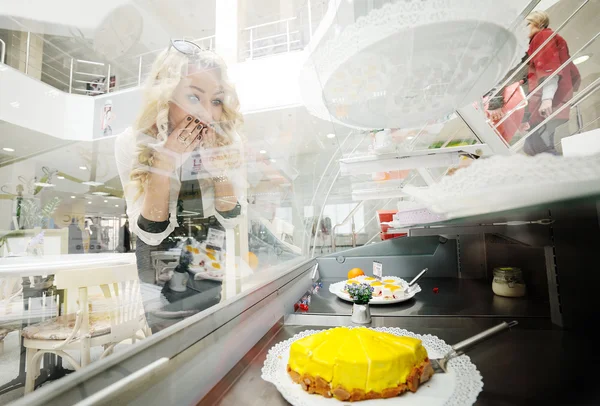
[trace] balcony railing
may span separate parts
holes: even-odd
[[[92,96],[139,86],[150,70],[153,62],[161,50],[154,50],[126,59],[116,66],[104,61],[87,58],[81,59],[61,49],[43,37],[31,32],[10,32],[11,37],[8,45],[0,39],[0,63],[4,63],[65,92]],[[322,20],[327,7],[325,1],[308,0],[301,8],[294,12],[297,16],[243,28],[240,34],[240,60],[256,59],[271,55],[303,49],[310,39],[318,24]],[[214,35],[193,40],[204,48],[214,50],[216,39]]]

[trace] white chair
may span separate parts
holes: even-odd
[[[23,306],[22,303],[22,293],[21,278],[15,277],[2,277],[0,280],[0,353],[3,353],[3,339],[12,331],[19,328],[21,319]]]
[[[47,353],[55,354],[68,361],[76,371],[90,363],[90,351],[92,347],[102,346],[104,350],[100,358],[103,358],[111,353],[116,345],[126,340],[135,343],[136,339],[142,339],[151,334],[145,319],[139,282],[135,263],[108,267],[76,270],[60,271],[55,274],[55,284],[58,289],[65,289],[65,294],[63,315],[23,329],[23,344],[26,349],[26,373],[25,394],[34,391],[35,380],[39,374],[42,356]],[[76,302],[77,312],[68,314],[69,300],[76,291]],[[80,363],[65,351],[78,350],[82,358]],[[102,293],[98,299],[89,294],[93,287],[99,287]]]

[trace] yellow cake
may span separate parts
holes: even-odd
[[[329,398],[333,397],[342,401],[354,401],[395,397],[409,390],[415,392],[420,384],[430,379],[433,372],[427,353],[420,340],[412,337],[398,336],[361,327],[352,329],[340,327],[319,332],[296,341],[290,346],[290,355],[287,370],[293,381],[301,385],[303,389],[310,393],[316,393]]]

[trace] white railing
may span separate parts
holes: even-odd
[[[251,60],[277,54],[289,52],[303,49],[311,39],[314,31],[324,16],[326,11],[325,1],[320,1],[313,3],[315,0],[307,0],[305,5],[296,10],[293,17],[276,20],[247,27],[241,30],[241,34],[243,47],[240,50],[240,60]]]
[[[25,38],[13,34],[8,49],[4,41],[0,40],[1,51],[0,62],[8,64],[64,92],[91,95],[97,95],[139,86],[150,70],[153,62],[160,50],[155,50],[140,54],[126,60],[115,69],[107,62],[80,59],[69,53],[64,51],[43,37],[27,31],[25,47],[21,43]],[[326,11],[326,1],[308,0],[301,8],[296,10],[296,16],[247,27],[241,30],[241,34],[246,39],[241,41],[240,60],[254,59],[276,54],[301,50],[307,44]],[[205,49],[215,50],[215,35],[193,40]],[[48,47],[53,48],[53,56],[43,50]],[[37,48],[34,43],[43,44],[41,49]],[[115,76],[113,84],[111,86],[111,75]],[[6,61],[7,51],[11,57]]]

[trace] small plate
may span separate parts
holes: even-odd
[[[403,302],[409,300],[421,291],[420,285],[416,284],[410,287],[408,286],[408,282],[400,278],[393,276],[384,276],[381,280],[391,279],[395,280],[395,283],[402,286],[404,294],[398,296],[398,297],[393,298],[373,297],[368,304],[391,304]],[[329,286],[329,291],[337,296],[341,299],[350,302],[352,302],[350,295],[344,291],[344,288],[348,281],[348,279],[340,282],[334,283]],[[364,280],[368,276],[361,276],[353,279],[361,282],[369,282]]]

